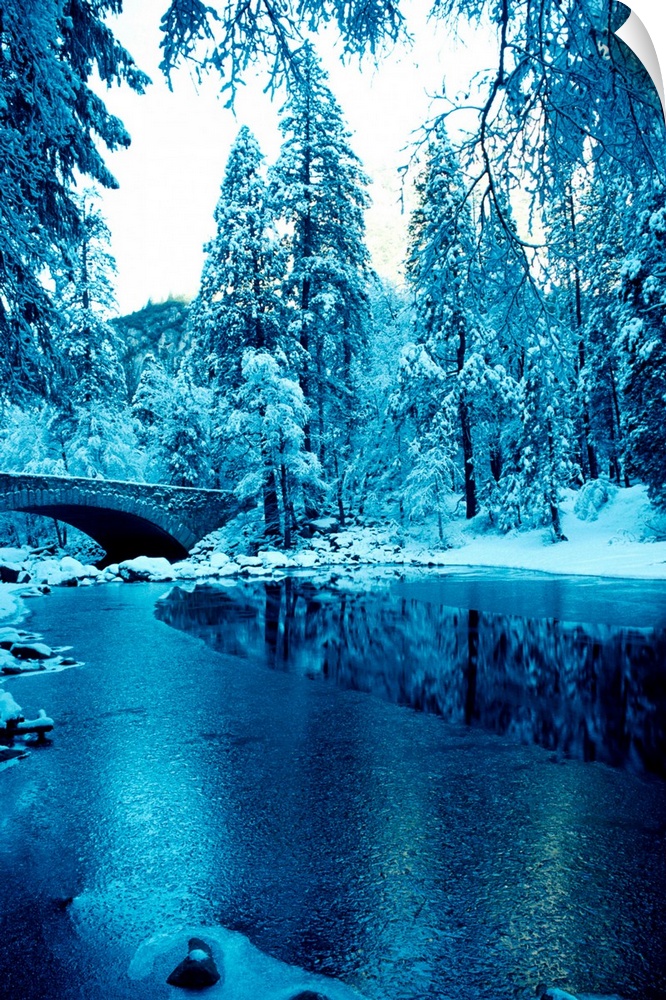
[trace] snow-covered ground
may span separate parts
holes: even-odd
[[[620,490],[598,510],[592,505],[580,504],[581,495],[572,493],[562,503],[562,527],[568,541],[554,543],[549,530],[513,531],[506,535],[479,529],[478,518],[472,523],[449,528],[448,540],[454,547],[443,554],[448,565],[467,565],[534,570],[557,574],[629,578],[666,579],[666,517],[656,512],[649,501],[644,487],[637,486]]]
[[[8,618],[15,622],[21,615],[20,592],[23,588],[14,585],[6,584],[0,584],[0,620]]]

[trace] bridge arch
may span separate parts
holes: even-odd
[[[37,514],[63,521],[81,530],[94,539],[106,551],[105,564],[140,555],[163,556],[172,561],[185,557],[191,548],[200,538],[226,521],[236,511],[231,497],[222,491],[193,489],[161,485],[90,479],[0,473],[0,511],[18,511]]]

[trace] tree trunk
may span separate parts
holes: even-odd
[[[309,315],[311,284],[309,273],[305,273],[301,289],[301,303],[300,344],[304,352],[303,365],[299,378],[299,382],[307,404],[311,405],[312,391],[310,373]],[[303,165],[303,194],[306,206],[305,212],[302,218],[302,234],[301,254],[302,262],[310,260],[313,253],[313,226],[311,210],[311,200],[310,145],[310,120],[308,107],[308,114],[306,118],[306,153]],[[304,450],[312,452],[310,419],[304,425]]]
[[[469,409],[462,389],[460,389],[459,402],[459,415],[464,462],[464,477],[466,512],[467,519],[473,518],[478,512],[475,477],[472,434]],[[457,371],[459,375],[464,368],[466,351],[466,330],[464,316],[458,315],[458,324],[459,338],[457,350]]]
[[[461,396],[459,404],[459,412],[461,428],[464,463],[464,478],[466,509],[466,519],[473,518],[478,512],[475,477],[473,450],[470,415],[466,402]]]
[[[616,447],[618,481],[618,485],[623,477],[625,487],[629,487],[631,484],[620,457],[622,450],[622,437],[621,418],[618,394],[614,370],[611,362],[609,360],[609,369],[613,407],[613,417],[615,424],[617,434]]]
[[[558,541],[568,541],[562,530],[556,483],[555,485],[552,476],[552,471],[555,460],[554,446],[552,428],[550,428],[547,437],[547,442],[550,466],[548,477],[548,485],[546,498],[549,508],[551,519],[552,528],[555,536]]]
[[[268,446],[264,439],[262,443],[262,457],[264,465],[263,496],[264,520],[264,531],[267,536],[280,535],[280,523],[276,481],[274,469],[270,460]]]
[[[442,516],[440,500],[440,491],[438,478],[436,476],[435,481],[435,497],[437,509],[438,529],[438,535],[440,543],[444,541]]]
[[[291,548],[292,541],[291,530],[291,505],[289,492],[288,473],[285,464],[281,463],[281,485],[284,526],[284,547],[287,549]]]
[[[575,311],[577,328],[579,332],[578,353],[578,374],[584,370],[586,361],[585,352],[585,345],[582,335],[583,324],[581,283],[580,272],[577,261],[577,243],[574,199],[571,190],[569,196],[569,206],[574,258],[573,272],[575,296]],[[597,479],[599,475],[597,457],[592,443],[591,426],[588,405],[585,392],[581,404],[584,446],[584,453],[587,460],[589,475],[590,479]]]
[[[340,526],[345,527],[345,515],[343,501],[343,489],[342,478],[339,471],[339,465],[337,451],[334,451],[334,466],[336,481],[336,489],[337,503],[339,515]]]
[[[53,523],[55,528],[58,545],[60,548],[64,548],[67,543],[67,530],[65,522],[61,525],[59,521],[54,518]]]

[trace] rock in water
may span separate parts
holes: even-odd
[[[330,999],[323,994],[309,990],[302,991],[290,998],[290,1000],[328,1000]]]
[[[10,652],[15,658],[23,660],[39,660],[50,659],[54,654],[50,647],[43,643],[37,642],[15,642],[10,648]]]
[[[200,990],[214,985],[222,978],[215,963],[210,946],[200,938],[190,938],[188,945],[188,955],[172,972],[167,979],[168,984],[186,989]]]

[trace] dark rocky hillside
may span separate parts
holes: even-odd
[[[169,299],[160,303],[149,302],[144,308],[126,316],[115,319],[113,323],[124,345],[124,353],[122,361],[126,377],[129,397],[132,397],[136,389],[146,355],[151,353],[160,360],[167,372],[173,372],[182,359],[183,353],[188,345],[186,326],[188,303],[181,299]]]

